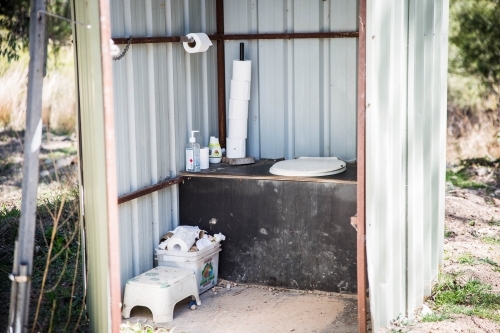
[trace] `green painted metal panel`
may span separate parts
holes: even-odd
[[[92,332],[110,332],[110,301],[109,278],[108,245],[107,210],[105,160],[103,98],[100,37],[99,0],[91,1],[72,1],[75,20],[91,25],[90,29],[77,24],[74,31],[78,93],[78,106],[82,165],[83,175],[82,180],[84,207],[86,253],[87,299],[87,310],[90,320],[90,327]]]

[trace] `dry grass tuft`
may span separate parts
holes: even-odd
[[[473,77],[463,77],[450,73],[448,83],[448,117],[447,140],[447,162],[453,164],[458,164],[462,159],[482,158],[486,158],[490,160],[497,159],[500,155],[500,139],[499,135],[500,125],[500,117],[499,98],[498,94],[492,93],[488,93],[480,83],[478,79]]]
[[[53,132],[57,134],[70,134],[75,130],[76,122],[75,86],[72,49],[69,47],[61,49],[56,59],[49,55],[47,75],[44,79],[42,102],[42,122]],[[0,62],[0,107],[0,129],[6,129],[19,130],[23,129],[25,125],[27,90],[28,58],[25,54],[20,61],[14,63]]]
[[[53,132],[60,135],[63,134],[71,134],[75,129],[76,124],[75,97],[75,87],[73,71],[67,71],[63,72],[57,71],[47,76],[44,81],[44,85],[42,101],[42,122]]]
[[[500,123],[499,118],[499,111],[494,111],[490,109],[482,112],[468,108],[462,109],[453,105],[448,105],[448,121],[447,144],[447,161],[453,164],[457,164],[459,160],[475,158],[486,158],[492,160],[500,157],[500,150],[499,129]]]
[[[26,108],[27,80],[27,68],[26,63],[20,62],[11,65],[0,77],[0,99],[0,127],[7,127],[15,130],[19,130],[24,127],[25,112]]]

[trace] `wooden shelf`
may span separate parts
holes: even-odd
[[[198,173],[182,171],[179,174],[185,177],[200,177],[221,178],[244,179],[266,180],[285,181],[309,182],[324,183],[340,183],[357,184],[357,169],[355,163],[347,164],[347,169],[345,172],[335,175],[319,177],[298,177],[280,176],[274,175],[269,172],[270,167],[280,160],[260,160],[253,164],[249,165],[233,166],[225,163],[211,164],[209,169],[205,169]]]

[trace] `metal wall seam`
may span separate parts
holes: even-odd
[[[148,110],[149,114],[149,144],[151,159],[151,184],[155,184],[159,181],[157,164],[158,164],[157,138],[156,129],[157,122],[156,115],[156,101],[155,94],[156,90],[155,73],[155,64],[152,44],[148,44],[146,49],[147,55],[148,74],[149,88],[148,92],[149,106]],[[149,245],[154,249],[160,238],[158,192],[154,192],[151,194],[152,206],[152,236],[153,242]],[[148,37],[153,36],[153,23],[152,0],[148,0],[145,2],[146,8],[146,36]]]
[[[176,137],[176,126],[174,90],[173,69],[173,46],[171,42],[166,45],[167,51],[167,74],[167,81],[166,83],[167,87],[166,92],[168,99],[168,121],[169,137],[168,135],[170,161],[169,165],[170,169],[170,178],[177,176],[177,170],[176,146],[177,142]],[[171,203],[172,209],[171,213],[172,227],[175,227],[179,225],[178,199],[178,185],[170,186]],[[165,0],[165,26],[167,34],[173,34],[172,19],[172,9],[171,0]]]
[[[322,137],[320,144],[320,152],[321,156],[330,156],[330,142],[331,138],[330,131],[330,94],[329,87],[331,86],[330,81],[331,74],[330,67],[330,61],[329,63],[331,49],[329,40],[324,39],[320,41],[320,66],[323,72],[329,75],[320,75],[320,87],[323,87],[320,91],[321,100],[320,101],[320,109],[321,113],[320,118],[320,137]],[[321,11],[323,14],[320,30],[323,31],[330,31],[330,3],[325,1],[321,5]]]
[[[400,149],[392,149],[394,171],[387,176],[393,181],[392,190],[391,207],[393,211],[393,234],[391,238],[393,243],[393,259],[398,268],[394,283],[396,291],[395,306],[395,312],[406,315],[406,252],[407,248],[406,237],[406,222],[400,222],[406,220],[406,183],[407,129],[406,119],[407,81],[406,77],[407,59],[407,10],[407,1],[392,0],[391,7],[391,18],[392,26],[390,30],[391,46],[391,56],[390,93],[393,97],[392,102],[393,136],[392,144]]]
[[[186,98],[185,96],[186,104],[187,126],[186,131],[190,137],[191,132],[193,129],[193,108],[192,104],[191,83],[191,54],[187,52],[184,52],[185,62],[185,79],[184,77],[185,84]],[[184,8],[184,35],[186,35],[190,32],[189,17],[189,0],[183,0]]]
[[[434,219],[432,214],[433,198],[432,192],[433,190],[432,177],[431,179],[433,162],[432,159],[432,120],[433,80],[433,38],[432,34],[433,30],[434,14],[434,0],[425,0],[424,30],[422,32],[424,35],[424,65],[423,69],[424,73],[424,108],[423,112],[424,118],[423,130],[424,152],[423,158],[424,168],[424,197],[422,198],[424,205],[424,241],[423,245],[424,259],[424,264],[423,268],[424,274],[424,296],[430,295],[431,288],[432,260],[432,226]]]
[[[201,145],[208,147],[209,143],[209,137],[211,133],[209,131],[209,113],[208,86],[208,59],[207,54],[205,51],[202,55],[202,67],[201,71],[202,89],[202,117],[203,131],[200,127],[200,132],[204,134],[200,141]],[[206,14],[206,0],[201,0],[201,31],[207,31]]]
[[[423,123],[423,107],[424,99],[423,90],[424,78],[423,74],[424,36],[422,32],[424,28],[424,4],[420,1],[410,1],[409,20],[408,98],[408,200],[408,279],[408,301],[407,310],[410,314],[420,306],[424,298],[424,258],[422,246],[424,242],[423,188],[424,184],[423,163],[423,135],[422,129]]]
[[[285,141],[284,146],[285,152],[284,157],[287,159],[291,159],[295,157],[295,137],[294,133],[295,123],[295,106],[293,102],[293,95],[294,79],[293,70],[294,56],[293,52],[294,44],[294,40],[289,40],[285,42],[284,52],[286,52],[284,68],[285,70],[285,87],[284,92],[285,94],[284,98],[285,108],[286,115],[285,113]],[[293,0],[286,0],[286,22],[285,27],[286,31],[294,32],[294,25],[293,16],[294,18]]]
[[[441,120],[440,113],[441,97],[440,99],[441,89],[441,69],[440,54],[442,51],[440,41],[440,27],[442,19],[442,0],[436,0],[433,4],[434,10],[433,31],[432,29],[433,52],[432,58],[433,68],[433,73],[432,84],[433,88],[432,111],[432,172],[431,176],[432,196],[432,217],[433,215],[432,226],[431,249],[432,250],[430,279],[432,288],[432,282],[438,277],[438,257],[439,259],[438,251],[439,245],[443,238],[444,233],[438,234],[440,222],[439,215],[440,198],[442,198],[440,191],[440,167],[441,147],[440,140],[442,136],[440,132],[441,128],[440,122]]]
[[[134,71],[133,56],[137,46],[131,45],[127,55],[124,59],[126,63],[126,76],[127,84],[126,88],[128,119],[127,129],[128,133],[129,157],[128,161],[121,161],[123,165],[127,165],[130,170],[130,176],[129,180],[124,179],[120,179],[120,181],[130,182],[128,191],[134,191],[138,189],[137,169],[137,154],[136,139],[135,112],[134,108],[135,104],[134,85]],[[130,204],[130,210],[131,214],[127,218],[130,224],[123,224],[123,228],[131,228],[131,233],[126,241],[122,239],[122,242],[132,244],[130,253],[132,258],[124,259],[132,261],[132,277],[141,274],[139,264],[140,260],[139,251],[138,238],[136,237],[139,233],[137,200],[133,200]],[[124,30],[125,36],[132,36],[131,0],[123,0],[124,12]]]

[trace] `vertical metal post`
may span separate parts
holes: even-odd
[[[118,203],[116,198],[118,197],[116,154],[116,136],[114,118],[114,106],[111,55],[110,47],[111,31],[111,24],[110,5],[108,0],[99,0],[101,56],[103,100],[105,143],[105,158],[106,180],[107,204],[108,234],[109,285],[110,295],[110,311],[111,319],[110,332],[117,333],[120,331],[121,318],[121,293],[120,270],[120,249],[118,220]]]
[[[226,106],[225,102],[226,98],[225,91],[225,58],[224,39],[217,40],[217,65],[218,87],[218,112],[219,134],[219,141],[222,148],[226,148]],[[224,0],[216,0],[216,20],[217,34],[224,35]]]
[[[359,19],[358,28],[359,32],[358,45],[358,87],[357,91],[358,99],[358,127],[357,169],[357,275],[358,297],[358,331],[361,333],[367,333],[367,301],[366,292],[367,288],[366,269],[366,237],[365,224],[366,220],[365,207],[366,198],[365,187],[365,167],[366,161],[365,156],[366,140],[365,142],[366,124],[366,0],[359,0]]]
[[[13,272],[19,272],[20,279],[14,279],[12,291],[17,296],[11,298],[17,304],[11,305],[10,322],[10,330],[14,332],[25,332],[27,328],[29,309],[29,300],[31,281],[33,257],[36,214],[37,191],[39,176],[39,152],[41,143],[42,131],[41,111],[42,107],[42,93],[45,62],[45,40],[45,15],[38,15],[38,11],[46,11],[46,0],[31,0],[29,43],[30,62],[29,63],[26,124],[24,143],[24,154],[22,190],[21,215],[18,236],[18,244],[16,252]],[[28,277],[23,280],[23,276]]]
[[[14,322],[16,317],[15,315],[15,311],[17,295],[17,290],[18,284],[16,281],[12,281],[11,288],[11,294],[9,314],[9,323],[8,321],[10,331],[12,331],[14,326]],[[14,276],[19,276],[18,255],[18,241],[15,242],[14,255],[13,266],[12,273],[10,273]]]

